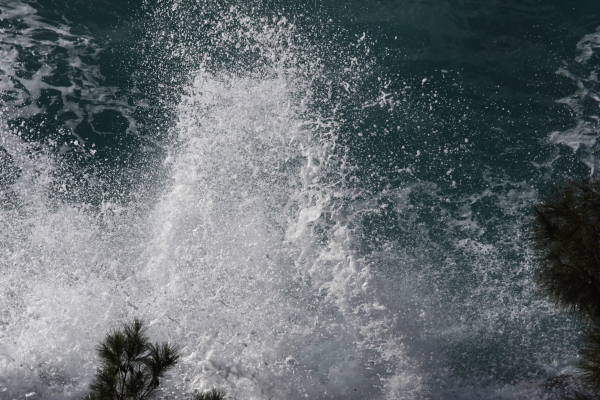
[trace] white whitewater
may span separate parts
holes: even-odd
[[[346,186],[343,153],[336,151],[336,122],[307,111],[312,100],[307,78],[281,60],[292,57],[278,39],[261,44],[277,60],[257,73],[244,76],[196,71],[177,110],[176,142],[164,164],[170,175],[162,193],[139,198],[159,198],[152,204],[125,204],[105,198],[100,206],[66,203],[52,193],[61,181],[61,168],[44,151],[27,152],[28,146],[5,128],[2,133],[3,145],[23,174],[3,194],[6,200],[1,217],[2,252],[0,256],[3,318],[2,341],[0,345],[0,393],[3,398],[39,397],[68,398],[84,394],[97,365],[93,349],[107,331],[136,316],[146,318],[153,336],[182,346],[183,359],[166,386],[165,394],[179,399],[195,389],[220,388],[236,399],[346,398],[399,397],[413,398],[421,379],[403,359],[401,338],[393,329],[397,321],[380,301],[367,264],[357,258],[351,212],[343,202],[357,194]],[[289,37],[293,29],[283,19],[266,26],[274,36]],[[241,17],[256,41],[254,22]]]

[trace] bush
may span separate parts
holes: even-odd
[[[90,400],[145,400],[153,397],[154,391],[165,377],[167,372],[175,366],[180,356],[178,347],[163,343],[150,344],[143,321],[136,318],[131,324],[124,324],[122,330],[111,331],[96,349],[102,364],[91,385]]]
[[[600,323],[600,180],[588,178],[578,183],[569,180],[562,188],[556,187],[551,195],[543,199],[535,209],[535,218],[530,238],[542,267],[537,277],[537,282],[542,293],[555,303],[558,307],[566,310],[578,312],[585,317]]]
[[[600,392],[600,329],[598,326],[594,326],[586,335],[583,348],[580,350],[581,360],[578,364],[583,382],[587,387],[596,392]]]
[[[581,359],[577,366],[580,372],[581,383],[571,387],[563,398],[567,400],[600,400],[600,204],[600,178],[584,178],[579,182],[569,181],[562,187],[555,187],[550,196],[543,198],[535,208],[535,217],[530,237],[533,247],[537,254],[541,267],[536,279],[541,292],[560,308],[577,313],[592,324],[584,339],[584,346],[580,351]]]

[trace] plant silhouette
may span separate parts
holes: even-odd
[[[174,367],[180,357],[179,348],[165,342],[161,344],[157,343],[151,344],[147,336],[144,321],[136,318],[132,323],[123,325],[122,329],[109,332],[104,339],[96,349],[102,364],[90,386],[91,390],[90,400],[144,400],[152,398],[155,390],[168,371]]]
[[[578,367],[581,372],[582,381],[587,387],[596,393],[600,393],[600,328],[595,324],[587,333],[584,342],[584,346],[580,351],[581,359],[578,364]]]
[[[206,392],[202,392],[193,394],[192,400],[222,400],[226,397],[224,397],[224,393],[214,388],[211,389],[213,390]]]
[[[600,177],[588,177],[577,182],[568,180],[562,187],[555,187],[550,196],[544,197],[535,208],[535,216],[530,237],[533,249],[536,251],[541,267],[536,279],[542,294],[554,302],[557,307],[576,313],[586,322],[592,322],[584,338],[583,346],[580,352],[581,358],[577,365],[580,373],[581,383],[571,387],[563,397],[566,400],[600,400]]]
[[[570,311],[576,311],[582,316],[598,322],[600,318],[600,180],[596,178],[586,178],[579,182],[569,181],[562,187],[556,187],[550,196],[543,198],[535,208],[535,217],[530,238],[542,267],[537,277],[537,282],[542,293],[555,303],[558,307]]]

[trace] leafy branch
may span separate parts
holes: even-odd
[[[132,323],[123,325],[122,329],[112,331],[107,334],[105,338],[96,349],[101,362],[101,368],[97,370],[96,376],[90,386],[91,390],[90,400],[145,400],[153,397],[154,391],[165,377],[168,371],[174,367],[180,358],[179,348],[165,343],[150,343],[144,325],[144,321],[136,318]]]

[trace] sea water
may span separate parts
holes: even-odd
[[[158,0],[154,1],[0,0],[0,322],[0,399],[78,398],[86,394],[99,362],[94,349],[108,331],[137,317],[146,320],[151,338],[180,345],[183,357],[166,382],[161,382],[160,398],[183,399],[214,386],[233,399],[536,399],[553,397],[543,384],[548,377],[573,373],[583,325],[539,296],[533,282],[537,266],[526,242],[533,204],[558,182],[595,173],[598,162],[600,8],[589,1],[562,3],[497,1],[295,2]]]

